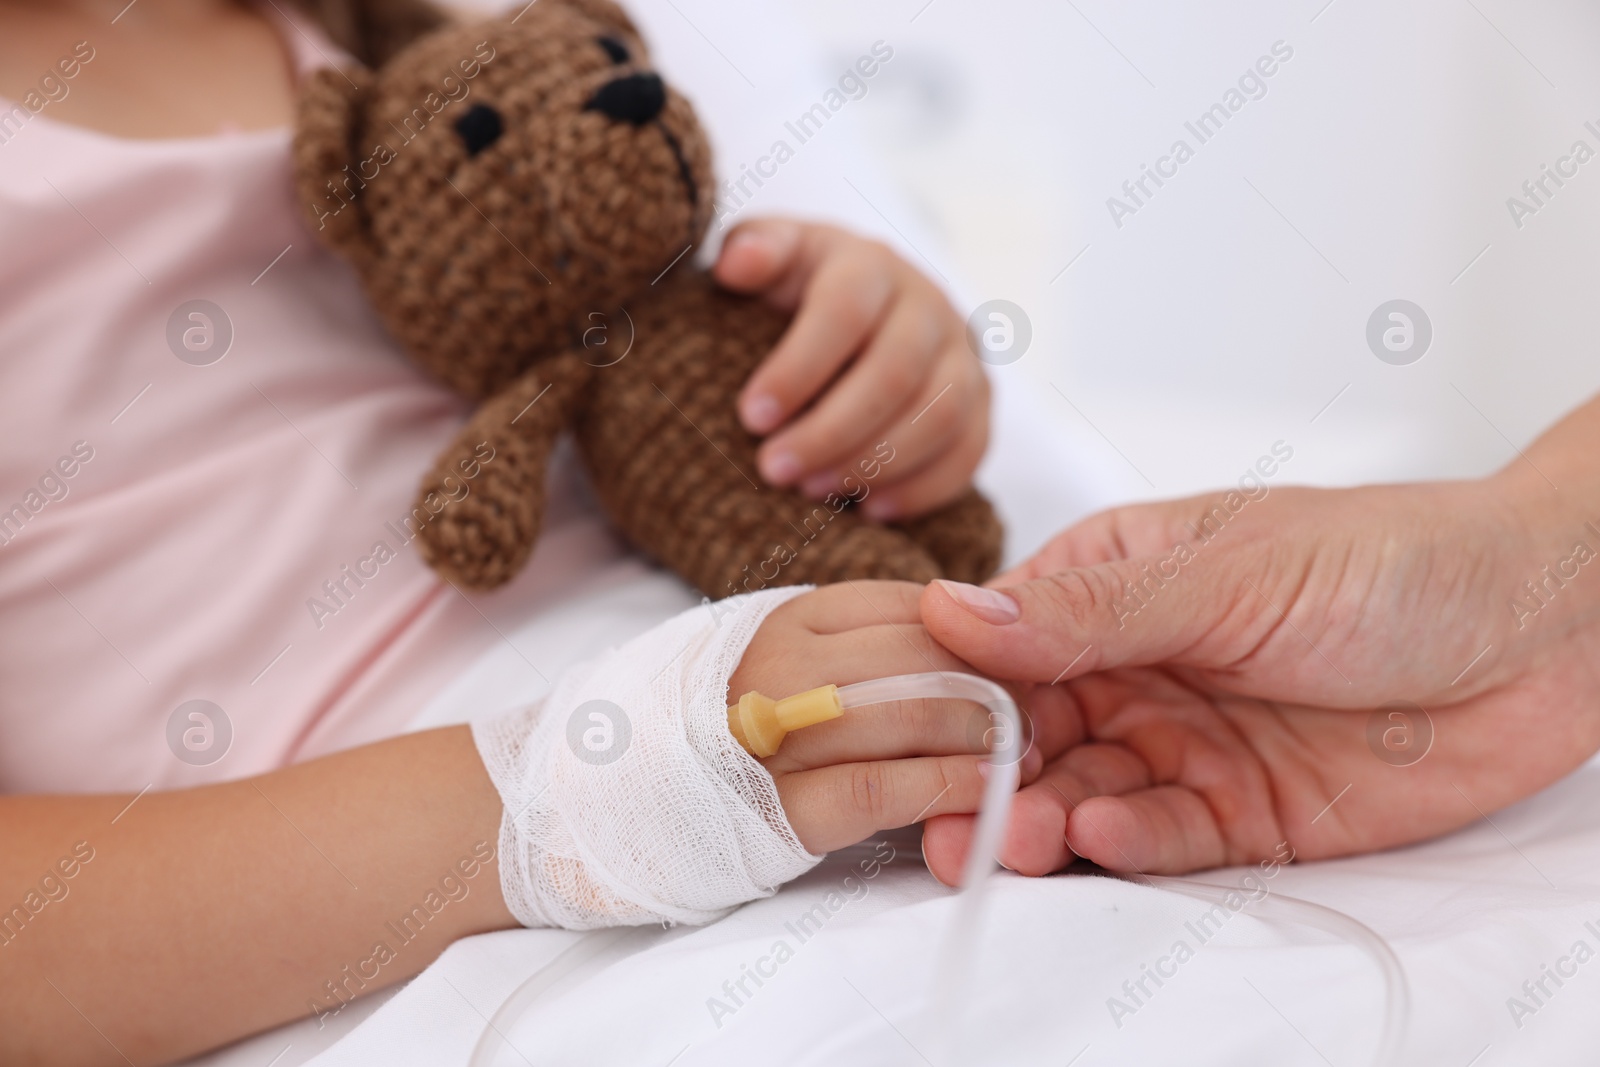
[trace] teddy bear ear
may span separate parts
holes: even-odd
[[[637,38],[641,36],[637,28],[621,7],[611,0],[564,0],[568,5],[577,9],[596,21],[612,29]]]
[[[350,258],[360,259],[370,248],[369,234],[360,204],[354,201],[356,184],[351,179],[357,161],[356,148],[364,106],[374,75],[360,66],[341,69],[322,69],[314,74],[299,97],[294,149],[297,194],[310,226],[327,246]]]

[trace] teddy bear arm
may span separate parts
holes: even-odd
[[[561,431],[571,424],[584,399],[592,370],[574,355],[541,361],[484,405],[468,421],[423,480],[413,514],[427,516],[419,530],[418,543],[425,560],[444,578],[467,589],[490,589],[505,583],[524,566],[540,533],[546,493],[546,468]]]

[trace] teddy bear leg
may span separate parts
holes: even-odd
[[[974,489],[969,489],[967,493],[950,505],[923,517],[893,524],[937,561],[941,573],[935,576],[970,583],[978,583],[992,576],[999,566],[1003,543],[1003,528],[990,503]]]

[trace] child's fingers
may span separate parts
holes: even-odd
[[[792,313],[798,309],[812,276],[820,265],[850,242],[861,240],[839,229],[824,225],[777,218],[751,221],[738,226],[723,247],[728,255],[714,266],[713,272],[719,282],[738,291],[760,295],[763,301],[780,310]],[[740,267],[758,266],[766,277],[763,283],[736,284]],[[734,277],[724,278],[730,272]]]
[[[831,682],[841,686],[867,680],[898,675],[937,672],[974,673],[971,667],[937,643],[919,623],[860,627],[847,633],[816,638],[814,655],[830,676],[815,684]]]
[[[945,670],[970,671],[966,664],[932,641],[918,619],[918,595],[923,587],[909,582],[851,581],[822,587],[777,607],[757,632],[728,683],[730,702],[753,690],[778,700],[826,684],[844,685],[887,676]]]
[[[986,419],[969,423],[938,457],[899,482],[874,487],[863,505],[864,514],[877,521],[887,522],[924,515],[956,500],[971,486],[973,476],[987,448],[988,432]]]
[[[852,845],[882,830],[901,827],[938,814],[975,811],[981,800],[986,780],[979,766],[986,758],[971,754],[843,764],[786,774],[776,780],[782,805],[804,848],[815,854]]]
[[[844,763],[945,755],[987,755],[1007,738],[1002,720],[983,703],[953,698],[947,699],[915,699],[848,709],[842,718],[790,733],[777,754],[762,761],[771,773],[778,775]],[[1022,709],[1024,742],[1018,762],[1021,780],[1025,784],[1037,780],[1045,766],[1045,756],[1033,742],[1035,724]]]
[[[850,461],[805,479],[801,487],[806,494],[820,499],[830,492],[844,491],[861,500],[861,483],[866,483],[865,514],[879,521],[924,514],[957,498],[971,483],[971,477],[981,459],[988,440],[990,387],[986,375],[962,342],[951,343],[948,337],[931,365],[923,371],[923,384],[913,399],[896,414],[892,425],[876,430],[857,450],[857,455],[866,456],[870,449],[874,461],[882,459],[888,445],[890,462]],[[829,394],[830,399],[852,386],[847,378]],[[862,367],[872,360],[875,347],[857,362]],[[793,428],[797,430],[815,415],[808,414]]]
[[[970,667],[934,641],[916,618],[916,594],[922,587],[909,583],[852,581],[816,590],[776,609],[756,634],[729,681],[728,698],[731,703],[752,689],[777,700],[828,684],[841,686],[890,676],[944,671],[971,672]],[[789,614],[792,605],[800,614]]]
[[[918,417],[931,404],[941,408],[956,390],[952,388],[941,398],[938,392],[951,383],[947,378],[934,385],[931,380],[885,424],[870,429],[859,441],[854,441],[843,457],[806,476],[798,486],[800,492],[813,500],[825,501],[830,494],[840,494],[862,503],[920,475],[954,446],[959,438],[975,428],[987,437],[986,419],[978,417],[969,425],[954,425],[946,418]],[[881,518],[872,507],[866,507],[866,514],[876,519]]]
[[[717,281],[728,288],[740,292],[757,292],[777,286],[796,266],[802,244],[803,226],[795,221],[783,219],[760,219],[740,224],[727,236],[712,272]]]
[[[920,601],[925,586],[914,582],[886,580],[853,580],[823,586],[774,610],[773,617],[781,618],[790,614],[811,633],[821,636],[852,632],[868,626],[897,625],[921,629]]]
[[[809,635],[798,629],[772,635],[774,639],[767,647],[752,646],[729,682],[728,698],[731,704],[751,689],[777,700],[829,684],[842,686],[893,676],[942,672],[973,673],[970,667],[935,643],[922,626],[913,623],[865,626],[840,634],[823,636]]]
[[[763,761],[772,774],[790,773],[843,763],[947,755],[978,755],[987,752],[987,739],[994,724],[986,707],[966,700],[910,700],[848,709],[843,717],[797,731],[786,737],[777,754]]]
[[[964,430],[973,427],[986,428],[991,390],[989,381],[980,364],[966,347],[957,332],[946,331],[925,373],[916,399],[889,432],[891,443],[909,453],[910,462],[901,470],[888,472],[890,482],[903,480],[909,471],[925,465]]]
[[[770,433],[819,394],[844,364],[859,351],[887,312],[896,289],[896,275],[875,254],[861,253],[831,258],[820,264],[809,283],[797,314],[769,356],[759,365],[740,394],[739,409],[741,419],[752,434]],[[802,459],[787,452],[763,449],[760,468],[764,477],[775,484],[788,484],[805,471]]]
[[[803,473],[813,473],[851,462],[871,450],[873,444],[886,439],[891,426],[906,426],[946,383],[940,383],[928,394],[929,374],[944,340],[945,328],[938,317],[926,314],[916,304],[902,300],[895,303],[861,356],[852,362],[811,408],[762,444],[760,456],[763,473],[782,455],[793,456]],[[897,451],[912,445],[910,441],[891,440]]]

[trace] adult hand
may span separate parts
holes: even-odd
[[[782,339],[745,385],[738,410],[748,431],[769,436],[757,456],[762,477],[776,486],[795,485],[816,500],[847,487],[844,481],[881,441],[891,442],[897,458],[875,476],[862,510],[879,521],[916,517],[956,500],[967,488],[987,443],[989,383],[966,340],[965,325],[936,284],[884,245],[831,226],[768,218],[739,225],[728,237],[715,268],[715,278],[731,290],[762,295],[770,304],[796,315]]]
[[[1600,747],[1600,564],[1600,534],[1594,463],[1600,418],[1593,403],[1528,451],[1527,460],[1485,481],[1324,491],[1282,488],[1248,501],[1242,493],[1116,509],[1071,528],[991,590],[936,582],[922,595],[922,617],[932,637],[987,674],[1033,683],[1023,699],[1035,715],[1074,716],[1083,740],[1057,728],[1042,776],[1020,792],[1001,860],[1021,873],[1046,874],[1080,855],[1112,870],[1169,873],[1262,860],[1285,841],[1304,859],[1398,846],[1454,829],[1529,795],[1576,767]],[[971,836],[971,817],[947,816],[928,823],[924,847],[931,870],[953,883]]]

